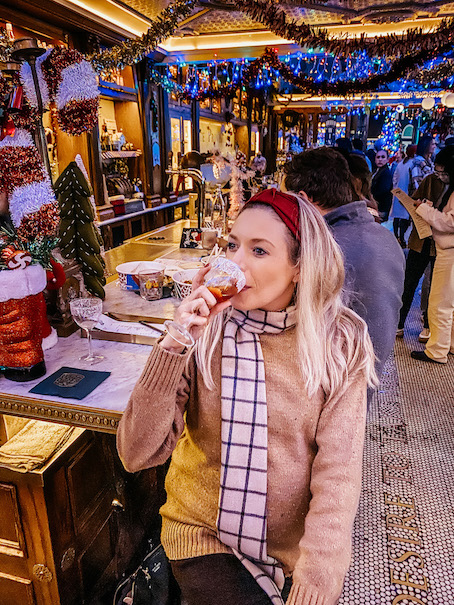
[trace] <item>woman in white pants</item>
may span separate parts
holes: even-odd
[[[415,201],[416,212],[431,225],[436,247],[436,257],[433,271],[429,302],[428,316],[431,335],[424,351],[413,351],[410,356],[416,360],[445,364],[449,353],[454,353],[454,207],[454,149],[447,147],[437,155],[435,167],[435,171],[440,179],[449,184],[449,188],[444,195],[441,204],[436,208],[429,202]]]

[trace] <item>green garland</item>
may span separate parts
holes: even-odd
[[[193,95],[182,86],[150,67],[149,74],[150,81],[162,86],[166,92],[174,94],[179,98],[201,101],[209,98],[233,97],[237,90],[245,88],[250,95],[258,94],[252,84],[263,67],[267,67],[277,71],[281,79],[291,84],[302,93],[313,95],[350,97],[358,93],[374,92],[383,85],[391,83],[408,74],[408,79],[417,79],[416,74],[423,74],[427,80],[435,81],[438,69],[418,71],[414,69],[416,65],[423,65],[427,60],[426,52],[422,51],[412,57],[404,57],[394,62],[389,71],[383,74],[377,74],[361,79],[331,82],[327,80],[319,82],[306,75],[295,75],[290,67],[284,62],[279,59],[276,49],[267,47],[263,55],[250,63],[243,73],[241,82],[236,84],[227,84],[216,88],[208,87]],[[446,72],[444,78],[454,74],[454,61],[447,61],[442,63]],[[269,93],[276,92],[276,88],[271,84]],[[448,49],[440,48],[440,53]],[[278,81],[272,76],[274,83]],[[263,95],[263,88],[259,93]],[[448,69],[452,70],[448,74]]]
[[[326,81],[317,82],[313,78],[305,76],[294,75],[291,69],[284,63],[280,61],[275,50],[268,48],[260,60],[265,61],[275,69],[279,70],[282,78],[292,84],[302,92],[324,96],[330,95],[347,97],[359,93],[363,93],[375,91],[381,86],[394,82],[407,74],[418,65],[423,65],[428,59],[426,51],[422,51],[411,57],[403,57],[395,61],[387,73],[373,75],[366,78],[353,80],[332,82]],[[444,52],[450,49],[450,47],[441,47],[439,51]]]
[[[454,76],[454,59],[449,59],[432,68],[421,70],[415,70],[409,73],[408,78],[414,80],[418,83],[424,86],[433,84],[439,87],[444,80]],[[451,88],[452,84],[447,87]]]
[[[196,4],[196,0],[173,0],[158,16],[144,35],[137,39],[127,39],[120,44],[90,56],[88,59],[92,62],[93,66],[98,73],[111,71],[118,68],[121,69],[126,66],[140,61],[163,41],[169,38],[177,28],[180,21],[188,17]]]
[[[236,6],[254,20],[260,22],[276,35],[285,39],[294,41],[303,47],[322,48],[327,52],[340,56],[347,56],[355,52],[366,51],[370,56],[391,57],[402,57],[424,51],[428,53],[435,51],[441,46],[454,43],[454,19],[443,20],[436,29],[429,33],[424,33],[420,27],[408,31],[401,35],[391,34],[367,39],[364,34],[354,38],[336,38],[330,35],[327,30],[313,27],[304,23],[298,24],[294,19],[288,20],[286,13],[274,0],[236,0]]]

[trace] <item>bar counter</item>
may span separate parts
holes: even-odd
[[[87,352],[87,340],[81,338],[79,331],[66,338],[59,338],[56,346],[45,352],[46,377],[64,366],[101,371],[108,371],[112,374],[99,386],[82,400],[66,399],[58,397],[38,395],[29,392],[31,388],[43,380],[45,376],[33,381],[20,383],[0,378],[0,413],[63,423],[105,432],[115,432],[122,413],[126,406],[130,393],[144,366],[150,351],[150,346],[116,342],[93,340],[93,349],[101,351],[105,358],[99,363],[92,366],[80,361],[79,357]]]
[[[87,341],[77,332],[66,338],[59,338],[56,346],[45,352],[46,375],[36,380],[23,383],[13,382],[0,375],[0,413],[62,423],[108,433],[115,433],[133,387],[140,375],[151,349],[151,345],[137,344],[93,339],[93,349],[103,354],[105,359],[93,366],[78,360],[80,356],[87,352]],[[196,260],[206,253],[202,250],[180,250],[179,244],[183,227],[190,227],[189,221],[184,220],[134,239],[120,247],[106,252],[106,262],[110,277],[106,289],[106,298],[103,305],[103,312],[122,313],[146,317],[172,318],[179,301],[173,297],[151,302],[142,300],[136,292],[121,290],[117,284],[115,267],[122,262],[141,260],[154,260],[159,257],[178,260]],[[82,400],[30,394],[30,389],[63,366],[91,370],[112,372],[107,379]]]

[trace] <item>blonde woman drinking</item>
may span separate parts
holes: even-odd
[[[360,493],[367,385],[376,382],[373,351],[365,323],[342,303],[341,294],[344,276],[341,253],[321,215],[304,199],[271,189],[254,196],[242,209],[229,236],[227,256],[243,270],[247,285],[227,302],[219,303],[203,283],[207,269],[202,269],[194,282],[192,294],[181,303],[175,318],[187,326],[196,342],[194,350],[186,350],[168,334],[156,345],[134,390],[118,430],[118,450],[125,466],[130,472],[158,465],[172,457],[166,480],[167,501],[162,508],[162,541],[187,605],[304,605],[333,605],[338,600],[351,556],[351,532]]]

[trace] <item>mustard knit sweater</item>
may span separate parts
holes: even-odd
[[[295,354],[296,348],[295,329],[278,334],[260,336],[265,365],[268,415],[268,477],[267,526],[268,553],[280,561],[287,575],[292,575],[293,583],[287,605],[333,605],[339,597],[351,555],[351,533],[360,493],[362,458],[366,410],[366,380],[358,374],[346,384],[342,393],[327,404],[321,391],[311,399],[307,397]],[[169,558],[174,560],[231,551],[217,539],[216,524],[220,477],[220,458],[221,410],[219,386],[213,392],[207,389],[192,357],[186,369],[187,356],[171,353],[156,345],[132,394],[118,429],[117,440],[118,451],[126,469],[132,472],[162,464],[172,455],[172,459],[166,479],[167,503],[160,509],[163,519],[162,542]],[[213,356],[213,377],[216,385],[220,385],[221,342]]]

